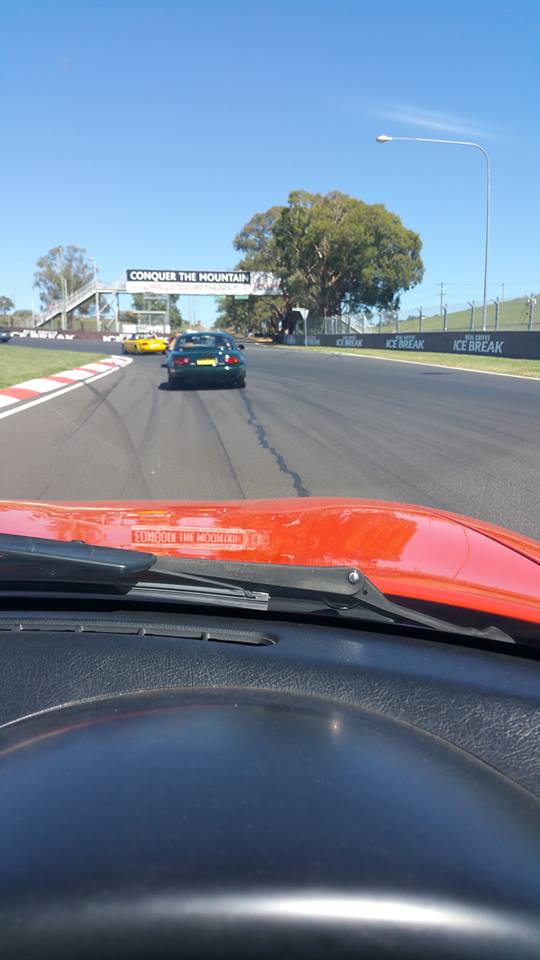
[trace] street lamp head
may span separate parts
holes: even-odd
[[[391,141],[393,139],[391,136],[385,135],[384,134],[376,137],[376,141],[379,143],[383,143]]]

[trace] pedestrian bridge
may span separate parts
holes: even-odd
[[[95,302],[97,325],[99,331],[102,327],[118,329],[119,317],[119,307],[118,298],[120,293],[126,293],[126,281],[107,283],[93,279],[65,298],[49,305],[42,313],[36,316],[36,327],[41,327],[59,318],[62,318],[62,327],[67,327],[67,316],[82,306],[93,300]]]

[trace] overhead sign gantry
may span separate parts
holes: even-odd
[[[275,296],[280,294],[279,279],[271,273],[259,271],[200,271],[129,269],[126,273],[125,291],[129,293],[146,293],[192,295],[235,296],[266,295]]]

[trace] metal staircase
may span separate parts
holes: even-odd
[[[126,292],[126,286],[124,281],[107,283],[93,279],[67,297],[50,305],[40,314],[36,315],[36,327],[39,328],[61,317],[62,329],[67,329],[67,316],[90,300],[95,299],[97,329],[119,329],[119,311],[118,294]]]

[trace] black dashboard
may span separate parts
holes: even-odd
[[[0,919],[4,957],[296,957],[519,958],[540,956],[540,661],[463,645],[350,628],[198,614],[49,610],[12,611],[0,616],[0,805],[3,839],[0,867]]]

